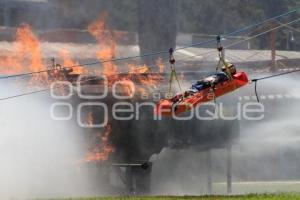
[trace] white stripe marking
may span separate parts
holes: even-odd
[[[265,95],[261,95],[260,98],[262,99],[266,99],[266,96]]]
[[[191,52],[184,49],[181,49],[176,52],[179,52],[187,56],[188,56],[197,57],[195,56],[199,57],[197,55]]]

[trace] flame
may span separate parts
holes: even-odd
[[[132,74],[130,75],[135,74],[145,73],[149,72],[149,68],[145,65],[139,67],[135,65],[131,64],[127,65],[129,66],[129,74]]]
[[[107,26],[106,28],[105,20],[107,16],[107,13],[102,13],[104,14],[101,14],[98,20],[92,23],[88,26],[88,30],[91,35],[94,36],[97,41],[99,45],[99,49],[96,53],[97,58],[101,61],[108,61],[103,63],[103,68],[102,73],[105,75],[113,75],[117,74],[118,70],[117,67],[114,62],[108,60],[114,59],[115,57],[117,44],[116,43],[116,35],[114,31],[113,30],[107,31],[106,32]]]
[[[162,77],[157,73],[152,73],[149,67],[145,65],[141,65],[129,64],[129,73],[124,76],[120,76],[118,73],[118,66],[112,61],[108,61],[116,57],[117,42],[116,41],[121,35],[112,30],[104,23],[108,13],[105,13],[100,15],[99,19],[88,26],[88,31],[98,41],[98,51],[94,53],[100,61],[107,61],[107,62],[102,63],[102,73],[109,76],[113,75],[108,82],[112,82],[122,80],[122,89],[125,94],[131,95],[133,91],[133,82],[139,83],[139,85],[135,87],[138,92],[143,93],[147,93],[148,89],[157,87]],[[14,50],[11,54],[4,56],[0,59],[0,66],[4,66],[0,69],[0,73],[11,74],[46,70],[44,63],[43,65],[41,46],[38,39],[34,34],[29,25],[24,24],[17,28],[16,35],[16,41],[14,44]],[[108,159],[110,154],[115,151],[115,148],[109,144],[109,137],[111,133],[111,127],[107,126],[103,135],[99,141],[100,141],[102,145],[97,147],[91,152],[86,155],[85,161],[103,161]],[[62,65],[65,67],[77,65],[79,64],[72,59],[69,52],[65,49],[60,49],[59,55],[63,62]],[[48,83],[48,78],[46,73],[42,73],[31,76],[30,85],[36,85],[36,80],[40,83]],[[164,71],[164,66],[161,58],[155,61],[160,73]],[[85,73],[85,69],[82,67],[74,67],[72,73],[79,74]],[[91,111],[87,117],[87,122],[91,127],[93,124],[93,116]]]
[[[38,71],[45,70],[45,67],[43,67],[41,50],[40,43],[38,39],[32,31],[30,26],[26,24],[22,24],[21,26],[17,28],[16,35],[16,42],[14,46],[14,53],[5,57],[0,61],[0,65],[8,68],[1,69],[1,73],[11,74],[29,72],[33,72]],[[45,83],[47,80],[47,76],[44,72],[40,74],[33,75],[30,82],[34,81],[38,81],[41,83]]]
[[[71,74],[81,74],[86,73],[86,71],[83,67],[79,66],[78,67],[79,63],[74,61],[73,61],[68,50],[64,49],[62,49],[61,51],[60,49],[59,56],[62,58],[63,62],[63,67],[72,67],[72,69],[73,70]],[[77,66],[75,67],[72,66]]]
[[[45,70],[45,67],[43,67],[41,51],[40,43],[39,41],[32,31],[30,26],[26,24],[22,24],[17,30],[16,34],[17,46],[18,44],[17,50],[17,54],[18,60],[22,60],[24,64],[28,58],[29,64],[29,69],[23,70],[33,72],[38,71]],[[43,82],[47,80],[47,77],[45,73],[41,73],[43,74],[37,74],[33,75],[30,81],[31,84],[35,84],[32,82]]]
[[[118,85],[117,90],[121,90],[120,91],[116,91],[117,93],[121,93],[121,96],[125,96],[130,97],[134,96],[135,92],[135,87],[134,83],[130,80],[129,80],[126,78],[122,79],[124,80],[119,81]]]
[[[117,44],[116,40],[125,34],[119,34],[112,30],[108,28],[105,22],[108,14],[105,12],[100,15],[99,19],[92,23],[88,26],[88,30],[91,35],[95,37],[99,45],[99,49],[96,53],[97,58],[101,61],[107,61],[101,64],[103,64],[103,68],[102,72],[104,75],[108,75],[110,80],[108,81],[110,86],[116,81],[121,80],[130,80],[134,79],[134,81],[138,81],[143,87],[153,88],[157,88],[158,82],[158,75],[151,75],[149,67],[145,65],[139,66],[132,64],[128,64],[129,72],[127,77],[121,76],[118,75],[118,66],[112,61],[108,61],[115,58],[116,56],[116,50]],[[157,68],[158,67],[160,72],[164,72],[164,66],[161,58],[156,61]],[[137,92],[145,92],[144,88],[137,88]],[[128,87],[124,87],[125,93],[129,92]],[[149,75],[145,76],[143,75],[149,72]]]
[[[88,112],[87,117],[87,122],[88,126],[92,127],[91,126],[93,125],[94,121],[92,112],[90,112],[92,111]]]
[[[153,88],[157,88],[160,82],[159,79],[161,76],[162,75],[150,73],[145,76],[141,75],[137,75],[136,78],[137,76],[137,81],[142,85],[148,88],[149,89]]]
[[[39,71],[44,69],[42,61],[41,50],[39,41],[35,35],[33,33],[29,25],[25,24],[23,25],[17,29],[16,37],[18,42],[19,47],[18,50],[19,50],[18,55],[23,57],[23,60],[27,54],[31,59],[31,62],[29,68],[30,71]]]
[[[94,151],[87,154],[85,160],[86,162],[99,161],[107,161],[111,153],[113,153],[115,150],[115,148],[109,144],[109,137],[111,133],[111,129],[110,125],[107,125],[105,128],[105,132],[103,137],[101,138],[102,148],[95,148]]]
[[[4,56],[4,58],[1,58],[0,61],[1,68],[0,71],[1,74],[9,74],[20,73],[24,72],[22,64],[19,61],[16,56],[8,55],[9,56]]]
[[[158,58],[155,62],[157,67],[159,68],[159,72],[162,73],[165,71],[165,67],[162,61],[162,58]]]
[[[152,73],[150,69],[147,65],[138,66],[133,64],[130,64],[128,65],[129,69],[129,79],[134,81],[134,82],[138,83],[135,88],[137,93],[141,94],[139,95],[144,95],[148,93],[149,93],[150,90],[155,89],[156,89],[163,79],[162,75],[158,73]],[[160,62],[162,61],[158,61],[158,62],[156,65],[161,69],[165,68],[164,67],[164,65]]]

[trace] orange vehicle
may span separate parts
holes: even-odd
[[[208,102],[216,98],[226,94],[246,85],[248,82],[248,78],[246,72],[235,72],[230,78],[224,73],[220,72],[201,80],[194,84],[190,90],[186,91],[182,94],[179,94],[174,97],[170,99],[161,99],[157,104],[156,110],[156,114],[166,116],[178,115],[191,109],[202,103]]]

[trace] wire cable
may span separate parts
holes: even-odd
[[[64,69],[68,69],[78,67],[89,66],[110,62],[122,61],[132,59],[140,58],[157,55],[163,54],[167,54],[170,52],[168,51],[157,51],[159,52],[154,52],[141,55],[119,58],[112,59],[87,63],[63,67]],[[227,34],[222,35],[222,38],[229,36],[232,36],[236,34],[240,33],[258,26],[266,23],[297,12],[300,10],[300,7],[297,8],[292,10],[276,16],[262,20],[262,21],[258,22],[242,28]],[[16,74],[5,76],[0,77],[0,79],[4,79],[23,76],[31,75],[35,74],[48,72],[53,70],[54,69],[50,69],[46,70],[43,70],[39,71]],[[181,47],[175,48],[174,51],[176,51],[193,47],[198,46],[199,46],[213,42],[215,42],[215,39],[211,39],[203,42],[197,43],[193,43],[189,45]]]
[[[49,88],[46,89],[38,90],[26,93],[23,93],[11,96],[0,98],[0,101],[2,101],[16,98],[30,95],[40,93],[46,92],[50,90]]]
[[[225,46],[225,48],[231,47],[241,43],[255,38],[265,34],[272,31],[280,28],[293,23],[300,21],[300,18],[297,19],[292,21],[285,24],[281,24],[276,27],[273,28],[258,34],[240,41],[234,43],[229,45]],[[288,74],[293,73],[300,71],[300,70],[293,70],[295,71],[291,71],[265,77],[257,79],[253,79],[250,81],[255,82],[255,91],[257,99],[258,103],[259,101],[259,99],[257,93],[257,81],[262,80],[269,78],[271,78]],[[12,96],[1,98],[0,97],[0,101],[5,100],[11,99],[15,98],[29,95],[39,93],[45,92],[50,90],[52,88],[46,88],[48,89],[44,89],[20,94]],[[194,57],[198,57],[202,55],[208,54],[215,51],[216,50],[212,50],[207,52],[193,56],[188,56],[189,58]],[[179,60],[179,62],[183,62],[183,60]],[[152,68],[154,66],[153,64]],[[165,63],[167,63],[166,61]]]
[[[259,33],[253,36],[247,38],[243,40],[238,41],[234,43],[227,45],[224,46],[225,49],[228,48],[232,47],[244,42],[251,40],[268,33],[272,31],[276,30],[285,26],[288,25],[295,23],[299,21],[300,21],[300,18],[297,19],[284,24],[281,24],[275,27],[261,33]],[[209,50],[209,51],[202,53],[191,56],[188,57],[190,58],[194,58],[205,55],[215,52],[217,50]],[[254,53],[257,54],[261,52],[259,52]],[[251,56],[250,57],[251,59]]]
[[[287,72],[285,72],[273,75],[267,76],[260,78],[253,79],[250,81],[255,82],[263,80],[277,77],[293,73],[300,72],[300,69],[296,69],[298,70],[294,70]]]
[[[35,94],[46,92],[51,90],[52,89],[57,89],[63,87],[63,84],[62,86],[58,86],[53,88],[51,87],[39,90],[19,94],[6,97],[0,98],[0,101],[8,100],[16,98],[30,95]],[[81,83],[85,82],[99,79],[99,77],[95,77],[93,78],[92,78],[84,80],[79,81],[79,83]],[[114,76],[113,74],[112,76]]]
[[[265,34],[278,29],[287,25],[289,25],[297,22],[300,21],[300,18],[297,18],[297,19],[284,24],[282,24],[280,25],[275,27],[263,32],[245,39],[243,42],[250,40]],[[238,42],[228,45],[227,48],[230,47],[234,46],[238,44],[239,44],[239,40]]]
[[[300,69],[296,70],[294,70],[287,72],[285,72],[273,75],[263,77],[259,78],[253,79],[250,81],[255,83],[255,88],[254,86],[255,91],[255,95],[256,95],[257,102],[260,102],[257,90],[257,85],[258,81],[269,79],[274,78],[281,76],[283,76],[288,74],[297,73],[295,72],[300,72]]]
[[[12,99],[24,96],[26,96],[34,94],[46,92],[51,90],[52,89],[56,89],[61,88],[65,85],[60,85],[62,86],[51,87],[39,90],[29,92],[25,93],[23,93],[11,96],[0,98],[0,101]],[[82,83],[94,80],[98,80],[100,78],[98,77],[94,77],[92,78],[91,78],[79,81],[79,83]]]

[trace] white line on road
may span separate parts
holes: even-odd
[[[203,56],[199,55],[198,56],[195,54],[191,52],[184,49],[181,49],[177,51],[185,55],[196,58],[203,58]]]

